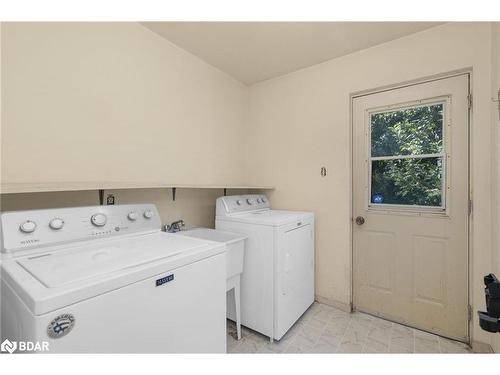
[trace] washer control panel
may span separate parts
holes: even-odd
[[[1,252],[9,252],[46,246],[53,246],[67,242],[97,238],[123,235],[133,233],[159,231],[161,227],[161,221],[156,207],[152,204],[142,204],[140,205],[113,205],[24,211],[5,212],[1,214],[2,243]]]
[[[216,215],[224,216],[230,214],[234,213],[251,211],[258,210],[269,209],[270,205],[266,196],[258,194],[260,195],[243,195],[227,196],[221,197],[217,199],[216,208]]]

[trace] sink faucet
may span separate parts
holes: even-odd
[[[181,231],[185,224],[183,220],[178,220],[173,222],[169,225],[165,225],[167,226],[165,228],[167,232],[173,233]]]

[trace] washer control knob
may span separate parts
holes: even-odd
[[[257,198],[257,203],[260,203],[258,204],[263,203],[263,202],[261,198]]]
[[[31,233],[35,231],[37,225],[36,224],[36,223],[30,220],[27,220],[21,224],[19,228],[21,232],[26,233]]]
[[[236,200],[236,204],[239,205],[243,204],[242,203],[242,200]]]
[[[153,212],[150,210],[146,210],[143,214],[143,216],[147,219],[151,219],[153,216]]]
[[[105,214],[101,213],[98,213],[91,216],[91,223],[96,226],[101,227],[105,225],[107,221],[107,218]]]
[[[250,198],[246,200],[249,205],[252,205],[254,201],[252,200],[254,199],[250,199]]]
[[[64,225],[64,221],[60,218],[53,218],[49,223],[49,227],[54,230],[58,230],[62,229]]]
[[[130,221],[134,221],[137,220],[138,216],[137,212],[133,211],[132,211],[130,212],[129,212],[127,216]]]
[[[266,199],[265,198],[261,198],[261,201],[262,203],[266,203]]]

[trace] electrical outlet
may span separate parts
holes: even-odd
[[[106,200],[106,204],[109,205],[114,205],[115,203],[115,199],[114,195],[110,194],[108,194]]]

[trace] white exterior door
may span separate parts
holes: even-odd
[[[455,76],[353,98],[353,305],[357,309],[424,330],[463,341],[469,341],[468,322],[468,229],[469,201],[468,178],[468,113],[469,74]]]

